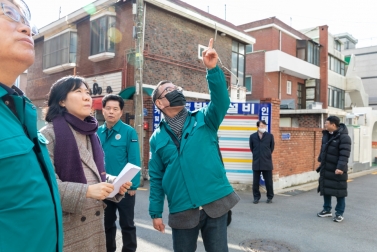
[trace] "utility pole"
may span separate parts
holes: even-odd
[[[134,74],[135,88],[134,102],[135,110],[135,129],[137,133],[139,142],[141,167],[140,186],[144,186],[144,176],[145,172],[144,161],[144,153],[143,149],[144,137],[143,120],[144,122],[143,109],[143,86],[142,88],[143,80],[143,67],[144,59],[143,61],[144,41],[144,0],[134,0],[134,4],[136,4],[136,13],[134,16],[134,24],[136,28],[135,49],[135,70]]]
[[[225,5],[225,21],[226,19],[226,3]]]

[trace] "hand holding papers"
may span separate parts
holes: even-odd
[[[119,191],[121,186],[125,183],[131,181],[134,177],[141,169],[141,168],[137,166],[130,163],[127,163],[127,164],[116,178],[112,184],[114,185],[114,191],[109,194],[107,198],[111,198],[115,196]]]

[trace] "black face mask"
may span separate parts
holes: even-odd
[[[170,107],[182,106],[186,105],[186,101],[185,97],[182,93],[177,90],[173,90],[165,95],[165,98],[169,101],[170,105]]]

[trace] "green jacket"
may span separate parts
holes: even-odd
[[[152,218],[162,218],[164,199],[166,194],[170,213],[175,213],[198,207],[210,203],[226,196],[234,191],[227,178],[225,170],[219,155],[218,149],[217,132],[220,125],[227,112],[230,103],[224,73],[217,67],[207,71],[207,81],[209,86],[211,101],[208,106],[199,110],[192,112],[189,111],[182,132],[182,138],[180,142],[180,152],[178,153],[176,146],[167,131],[173,132],[164,119],[160,123],[159,128],[156,129],[150,139],[150,159],[149,164],[150,186],[150,200],[149,213]]]
[[[140,152],[137,133],[136,133],[135,129],[119,120],[113,127],[107,138],[106,136],[107,132],[106,123],[99,127],[97,133],[100,139],[105,155],[105,164],[106,172],[111,175],[118,176],[119,174],[127,163],[131,163],[135,165],[140,167]],[[140,171],[132,180],[132,185],[131,190],[135,190],[139,187],[140,183]]]
[[[62,251],[63,243],[62,209],[55,175],[46,146],[46,139],[36,129],[37,116],[36,107],[25,97],[11,96],[4,102],[7,92],[4,88],[0,87],[0,192],[0,252],[33,251],[43,252]],[[6,105],[12,97],[14,98],[18,118]],[[25,134],[24,128],[28,131],[29,136]]]

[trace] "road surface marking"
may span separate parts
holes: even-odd
[[[135,225],[139,227],[151,230],[158,232],[158,231],[154,229],[152,225],[145,224],[137,222],[135,222]],[[235,250],[242,251],[243,251],[240,246],[236,244],[232,244],[228,243],[228,248],[231,248]],[[165,234],[173,235],[172,234],[171,228],[167,227],[165,227]],[[203,242],[202,238],[199,235],[198,240],[198,241]]]

